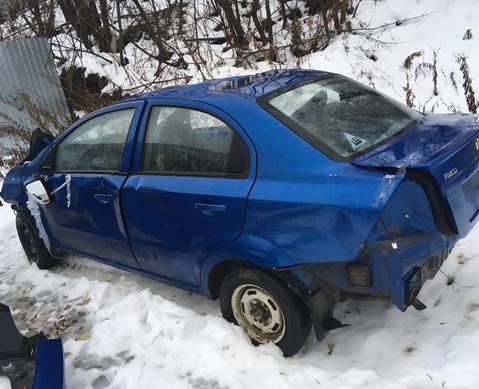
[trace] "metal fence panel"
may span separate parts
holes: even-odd
[[[25,112],[25,106],[20,105],[15,99],[22,95],[28,99],[30,104],[49,114],[66,127],[70,119],[69,111],[55,65],[52,57],[49,43],[46,38],[32,38],[30,39],[0,42],[0,124],[20,125],[33,131],[33,130],[41,125],[32,116]],[[2,143],[8,145],[9,139],[0,139],[0,149]],[[58,131],[54,128],[47,128],[53,132]]]

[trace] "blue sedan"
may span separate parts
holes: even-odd
[[[345,325],[333,316],[334,305],[346,297],[372,297],[389,300],[403,312],[410,305],[422,310],[426,306],[416,298],[425,280],[433,278],[457,241],[471,231],[479,213],[479,125],[472,115],[423,115],[347,77],[319,71],[277,70],[250,76],[234,77],[136,95],[83,117],[55,140],[38,131],[33,134],[29,158],[8,173],[0,195],[16,209],[18,234],[28,259],[44,269],[55,265],[65,253],[74,253],[219,299],[224,318],[241,326],[254,343],[275,342],[287,357],[299,351],[313,327],[318,339],[322,339],[328,331]]]

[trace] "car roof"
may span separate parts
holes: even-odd
[[[144,99],[166,98],[202,99],[207,94],[209,95],[221,93],[228,93],[230,96],[235,94],[245,96],[249,96],[256,99],[281,88],[303,82],[328,73],[326,72],[312,70],[290,69],[284,69],[282,70],[272,70],[252,75],[235,76],[226,78],[208,80],[200,83],[181,86],[174,86],[168,87],[154,91],[142,93],[129,97],[122,101],[128,101]]]

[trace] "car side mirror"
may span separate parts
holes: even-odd
[[[51,202],[50,197],[41,179],[37,179],[25,185],[25,190],[43,205],[47,205]]]

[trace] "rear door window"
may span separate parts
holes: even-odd
[[[207,113],[192,109],[180,107],[154,106],[151,111],[144,143],[142,170],[168,174],[228,176],[241,176],[247,173],[249,159],[247,146],[239,135],[221,120]]]

